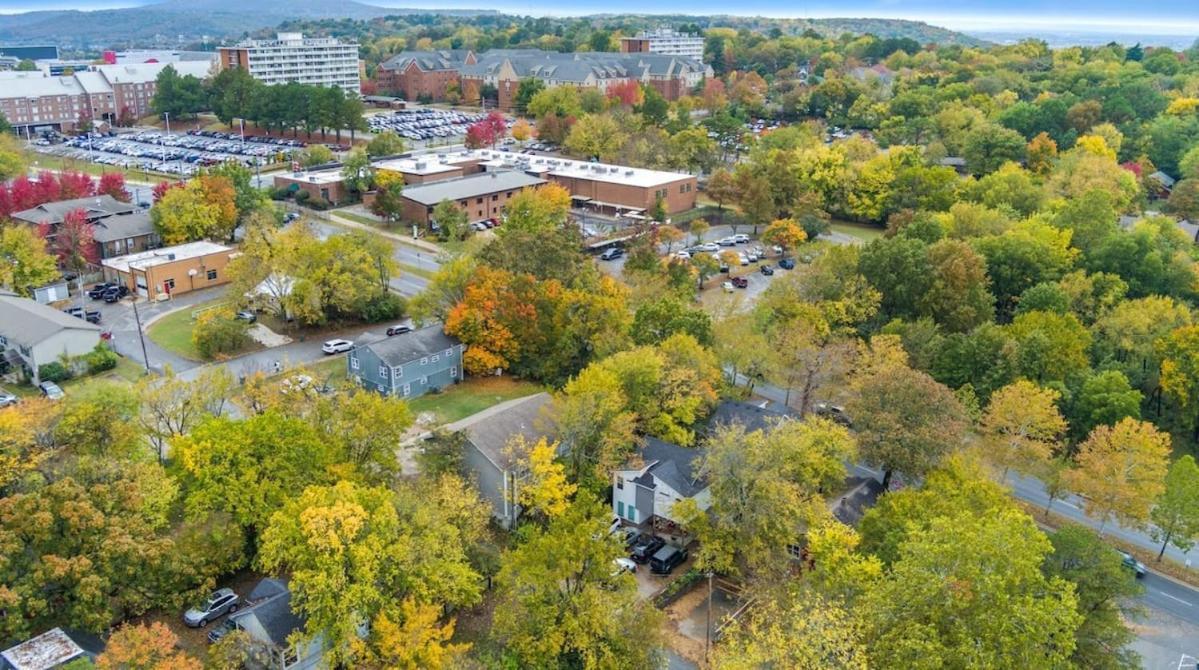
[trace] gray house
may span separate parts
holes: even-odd
[[[491,503],[494,517],[506,528],[511,527],[520,514],[520,507],[514,503],[523,476],[505,448],[511,438],[522,435],[528,443],[533,443],[543,437],[555,440],[557,433],[552,421],[543,410],[550,400],[549,393],[543,393],[504,402],[447,426],[447,430],[464,432],[466,438],[465,467],[473,477],[484,499]]]
[[[64,356],[70,359],[90,353],[100,342],[101,328],[84,320],[26,298],[0,291],[0,349],[8,363],[24,367],[35,385],[40,382],[39,367],[57,361]]]
[[[290,607],[291,594],[285,581],[266,577],[257,584],[246,600],[248,607],[228,616],[229,623],[248,634],[253,640],[269,650],[271,670],[305,670],[322,666],[325,646],[321,637],[294,646],[288,639],[294,632],[303,630],[306,621]]]
[[[347,355],[348,373],[365,387],[389,395],[405,398],[417,397],[431,390],[443,388],[463,380],[462,356],[466,346],[446,335],[439,324],[353,348]]]

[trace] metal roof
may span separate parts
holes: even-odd
[[[542,179],[516,170],[503,170],[471,176],[404,188],[401,197],[428,206],[433,206],[444,200],[455,201],[505,191],[541,185],[546,181]]]

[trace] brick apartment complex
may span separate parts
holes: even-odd
[[[155,298],[165,295],[174,295],[228,283],[227,264],[237,253],[229,247],[206,241],[200,241],[106,259],[101,262],[107,280],[121,283],[140,296]]]
[[[545,180],[522,172],[501,170],[457,179],[445,180],[404,189],[402,196],[402,210],[401,217],[405,222],[427,225],[435,207],[442,201],[450,201],[466,212],[470,222],[491,218],[499,218],[508,201],[523,189],[537,187],[544,184]]]
[[[704,51],[704,38],[700,35],[678,32],[667,28],[654,31],[645,31],[634,37],[622,37],[621,42],[621,53],[652,53],[685,57],[694,59],[702,62]]]
[[[18,132],[48,128],[69,131],[74,129],[82,116],[98,121],[114,121],[126,109],[135,119],[151,114],[151,102],[156,91],[156,80],[162,69],[171,66],[181,74],[205,78],[210,74],[213,65],[208,61],[187,61],[176,63],[156,63],[96,66],[90,71],[81,71],[69,76],[49,76],[40,72],[0,72],[0,110]]]
[[[469,50],[416,51],[397,54],[380,64],[375,75],[379,91],[411,100],[444,101],[451,85],[460,85],[460,69],[466,65],[472,65],[477,62],[475,54]]]
[[[52,237],[70,212],[80,210],[92,225],[93,240],[97,248],[97,257],[102,259],[152,249],[161,245],[160,239],[153,225],[148,211],[118,200],[107,195],[45,203],[33,208],[13,213],[11,217],[13,221],[35,226],[48,225],[50,229],[48,237]]]
[[[711,75],[711,69],[695,58],[656,53],[563,53],[529,49],[493,49],[477,55],[469,51],[401,52],[381,65],[377,76],[380,89],[402,94],[411,100],[426,94],[434,100],[444,99],[446,89],[451,82],[458,81],[464,92],[469,86],[481,91],[485,85],[496,86],[500,110],[512,111],[519,82],[527,78],[540,79],[547,87],[572,86],[606,91],[613,84],[635,81],[653,87],[666,98],[673,101],[685,94]]]
[[[244,68],[256,79],[269,85],[291,82],[321,86],[336,86],[345,90],[348,95],[359,96],[361,85],[361,65],[358,53],[358,44],[345,42],[331,38],[305,38],[302,33],[278,33],[275,40],[245,40],[232,47],[220,47],[218,62],[221,69],[236,67]]]

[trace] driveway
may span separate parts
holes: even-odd
[[[132,300],[128,298],[117,303],[107,304],[102,301],[88,300],[85,295],[84,304],[87,309],[99,309],[101,313],[101,327],[113,335],[111,342],[113,349],[123,356],[140,364],[145,364],[141,342],[139,338]],[[187,292],[164,302],[150,302],[143,299],[137,305],[143,329],[156,318],[176,310],[189,308],[200,303],[219,299],[225,296],[228,286]],[[145,341],[145,353],[149,360],[149,367],[160,374],[168,364],[176,373],[199,367],[200,363],[183,358],[162,348],[146,337]]]

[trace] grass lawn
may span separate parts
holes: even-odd
[[[114,381],[130,383],[134,383],[145,374],[145,366],[137,360],[124,357],[120,357],[115,368],[95,376],[79,377],[64,382],[60,385],[68,395],[73,392],[79,393],[104,382]]]
[[[883,237],[885,232],[884,228],[867,224],[858,223],[839,220],[833,220],[830,227],[832,231],[848,235],[859,239],[864,242],[868,242]]]
[[[146,330],[147,336],[154,342],[165,349],[184,358],[195,361],[204,360],[193,344],[192,334],[195,323],[193,317],[198,311],[219,306],[226,303],[226,300],[220,299],[195,305],[169,313],[153,322]],[[244,351],[232,355],[261,348],[257,342],[251,341]]]
[[[71,159],[26,150],[25,157],[29,167],[35,170],[47,169],[61,171],[76,171],[98,176],[105,173],[118,172],[124,175],[127,181],[155,183],[166,181],[173,182],[179,180],[173,176],[139,170],[132,170],[115,166],[103,165],[83,160]]]
[[[430,393],[411,400],[409,405],[414,414],[432,412],[437,418],[438,424],[451,423],[505,401],[530,395],[540,392],[543,388],[537,384],[508,377],[488,377],[484,378],[473,378],[451,387],[440,393]]]

